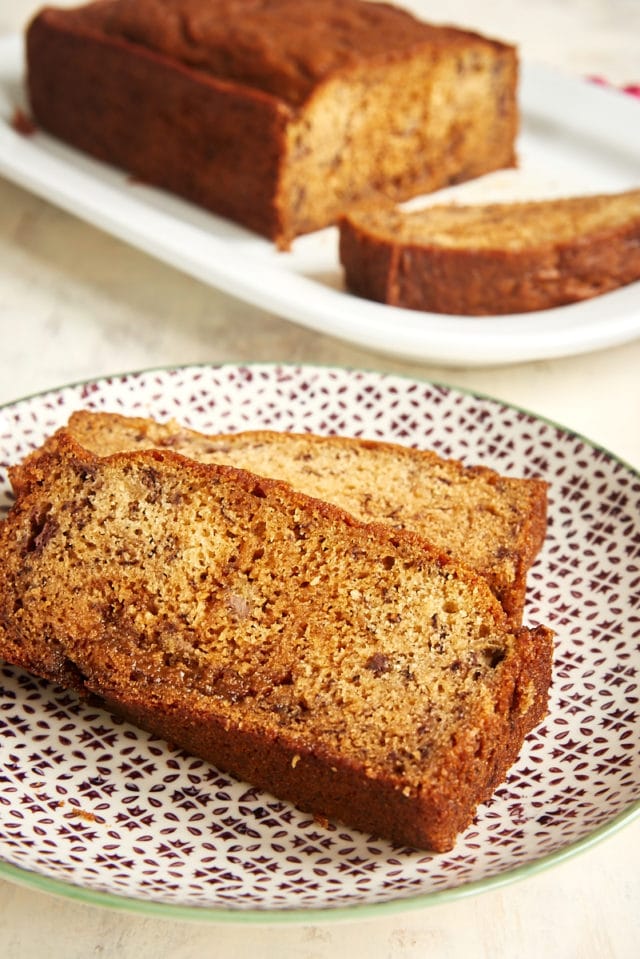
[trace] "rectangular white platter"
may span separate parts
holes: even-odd
[[[166,263],[248,303],[280,315],[297,324],[390,357],[453,367],[498,365],[582,353],[622,343],[640,336],[640,282],[583,303],[537,313],[478,318],[421,313],[366,301],[345,292],[338,258],[336,229],[332,228],[298,239],[289,253],[278,252],[268,241],[165,193],[135,182],[123,172],[96,162],[40,132],[27,136],[17,133],[11,123],[16,109],[26,110],[22,38],[11,36],[0,39],[0,175]],[[462,201],[481,202],[617,191],[640,186],[640,101],[589,82],[524,63],[520,88],[522,127],[518,145],[519,169],[496,173],[434,194],[421,202]]]

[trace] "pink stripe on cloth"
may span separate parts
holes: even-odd
[[[626,94],[640,98],[640,83],[632,83],[619,86],[611,84],[606,78],[596,75],[586,77],[588,80],[599,85],[614,88]]]

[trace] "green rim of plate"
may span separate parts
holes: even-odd
[[[356,904],[350,906],[301,909],[229,909],[180,905],[147,900],[89,889],[64,880],[46,876],[0,860],[0,878],[30,889],[60,897],[79,903],[107,908],[111,910],[168,919],[235,924],[302,924],[354,920],[394,915],[473,896],[530,878],[591,849],[640,817],[640,799],[633,802],[623,811],[579,840],[523,865],[471,882],[445,889],[381,902]],[[71,390],[96,383],[159,372],[217,369],[242,365],[281,368],[341,369],[350,372],[362,372],[420,382],[503,406],[547,424],[570,436],[580,438],[593,449],[601,452],[640,479],[640,471],[601,445],[594,442],[578,432],[520,406],[478,391],[395,371],[342,367],[330,364],[248,361],[227,362],[171,364],[98,376],[39,391],[0,405],[2,410],[67,389]]]
[[[0,861],[0,877],[19,885],[88,905],[105,907],[112,910],[168,919],[233,924],[310,924],[324,922],[351,921],[399,914],[465,898],[502,887],[534,876],[585,852],[614,834],[640,816],[640,799],[610,821],[574,843],[512,870],[452,888],[384,902],[318,909],[239,910],[177,905],[127,897],[104,892],[95,891],[60,880],[41,875]]]

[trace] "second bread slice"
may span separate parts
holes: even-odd
[[[444,459],[433,452],[363,439],[265,431],[251,431],[228,435],[206,436],[173,423],[161,424],[149,419],[85,411],[73,413],[66,429],[78,442],[97,455],[144,448],[168,448],[201,462],[226,464],[290,483],[296,490],[337,505],[363,522],[374,522],[417,532],[441,551],[462,561],[484,576],[514,624],[521,623],[525,600],[527,573],[542,544],[546,528],[547,486],[542,480],[505,477],[485,467],[466,467],[457,460]],[[21,467],[12,471],[13,484],[19,486]]]
[[[353,214],[340,222],[340,258],[344,267],[347,287],[354,293],[373,300],[410,309],[464,315],[513,314],[546,309],[590,298],[640,279],[640,189],[623,193],[552,200],[470,206],[452,204],[410,212],[389,209],[369,214]]]

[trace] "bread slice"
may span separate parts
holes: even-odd
[[[515,626],[521,623],[525,601],[527,573],[542,544],[546,528],[547,485],[540,479],[507,478],[485,467],[465,467],[459,461],[443,459],[431,451],[420,451],[399,445],[334,436],[256,431],[210,437],[187,429],[175,423],[161,424],[145,418],[129,418],[114,413],[74,412],[66,428],[80,444],[99,455],[134,449],[169,448],[197,460],[229,465],[288,482],[299,491],[337,505],[363,522],[377,522],[419,533],[440,550],[463,561],[485,577]],[[19,485],[20,467],[11,472],[13,485]]]
[[[171,450],[143,450],[97,457],[64,432],[24,471],[18,497],[0,529],[0,656],[45,678],[97,695],[114,712],[223,769],[305,809],[402,844],[439,850],[449,849],[517,757],[525,735],[545,715],[551,664],[552,634],[544,628],[512,630],[484,579],[430,548],[414,534],[361,523],[338,508],[293,491],[289,485],[225,466],[198,463]]]
[[[348,289],[362,297],[411,309],[456,314],[510,314],[546,309],[593,297],[640,279],[640,188],[623,193],[551,200],[472,206],[437,206],[414,212],[384,209],[374,213],[349,215],[340,223],[340,256]]]

